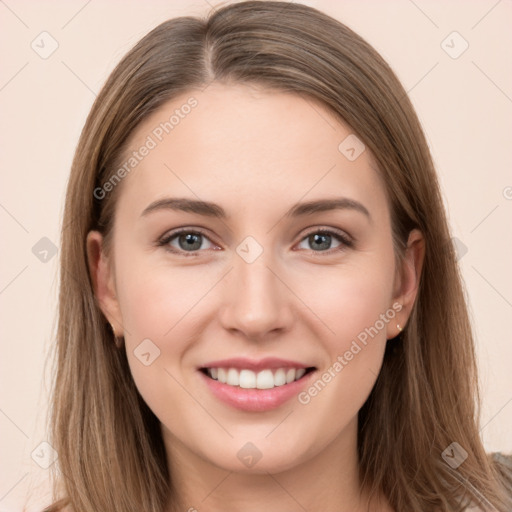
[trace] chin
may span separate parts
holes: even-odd
[[[227,447],[221,453],[215,454],[208,454],[207,459],[215,466],[223,470],[243,474],[261,475],[280,473],[291,469],[298,465],[305,458],[303,454],[299,455],[296,450],[278,450],[269,446],[268,448],[258,448],[257,443],[252,443],[248,441],[242,444],[240,448],[236,447]]]

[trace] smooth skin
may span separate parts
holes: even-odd
[[[306,511],[366,512],[368,494],[359,490],[357,449],[357,415],[374,385],[382,364],[386,341],[398,335],[397,323],[405,327],[416,297],[424,254],[424,239],[418,230],[411,231],[401,273],[395,266],[389,210],[385,189],[368,149],[351,162],[337,148],[352,131],[320,105],[300,95],[264,90],[253,86],[212,83],[203,91],[193,90],[165,104],[139,125],[129,142],[128,155],[142,146],[155,129],[193,96],[198,102],[122,181],[116,210],[112,253],[106,257],[100,232],[89,232],[87,243],[96,296],[107,319],[113,324],[117,336],[123,336],[133,378],[143,398],[161,422],[173,485],[177,490],[181,510],[265,512]],[[345,353],[359,334],[392,309],[396,302],[403,307],[307,405],[293,398],[277,409],[263,412],[243,412],[219,401],[209,390],[197,368],[211,361],[233,357],[261,358],[271,356],[294,360],[317,368],[317,378]],[[226,219],[163,208],[142,214],[151,203],[170,197],[214,202],[226,210]],[[361,203],[370,215],[349,207],[291,218],[284,214],[297,203],[342,197]],[[148,338],[161,352],[150,366],[143,365],[133,351]],[[251,264],[239,255],[236,249],[250,235],[263,251]],[[236,455],[250,441],[262,455],[256,464],[247,468]],[[184,235],[158,242],[176,228],[205,232],[190,249]],[[310,235],[322,230],[342,234],[353,242],[350,246],[329,235],[317,242]],[[370,511],[388,512],[392,510],[384,498],[371,500]]]

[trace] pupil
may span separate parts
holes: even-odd
[[[322,234],[313,234],[312,237],[314,242],[317,243],[319,242],[321,246],[322,244],[322,240],[324,240],[324,245],[320,248],[323,249],[328,249],[329,247],[329,243],[325,241],[330,239],[330,235]]]
[[[185,239],[185,248],[188,249],[195,248],[193,249],[199,249],[201,245],[200,240],[198,243],[199,237],[201,235],[193,234],[187,234],[180,237],[180,241],[184,239]],[[194,243],[197,245],[194,247]]]

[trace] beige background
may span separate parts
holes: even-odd
[[[86,116],[99,89],[121,56],[154,26],[173,16],[204,13],[218,2],[199,0],[132,2],[91,0],[31,2],[0,0],[1,51],[0,92],[2,154],[1,161],[0,221],[2,232],[2,262],[0,274],[0,301],[2,337],[0,416],[0,511],[22,511],[27,493],[45,494],[48,471],[38,466],[30,456],[47,437],[44,427],[49,381],[43,377],[56,309],[58,253],[43,263],[31,250],[45,236],[58,247],[63,197],[73,152]],[[459,240],[461,270],[465,280],[476,334],[483,395],[482,435],[487,451],[512,451],[512,396],[511,347],[512,283],[511,271],[512,149],[512,3],[503,0],[455,1],[398,0],[394,1],[321,0],[304,2],[338,18],[368,40],[388,61],[406,88],[424,126],[438,170],[454,236]],[[31,47],[32,41],[39,52],[51,50],[51,36],[39,36],[46,30],[58,44],[57,50],[45,60]],[[27,510],[40,510],[47,500],[38,496],[27,505]],[[470,47],[457,58],[450,57],[463,48],[465,39]],[[455,30],[463,37],[450,35]]]

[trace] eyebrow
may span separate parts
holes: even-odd
[[[166,210],[182,211],[215,218],[226,219],[229,217],[220,205],[210,202],[185,198],[165,198],[154,202],[144,209],[141,216],[145,216],[155,211]],[[284,216],[287,217],[297,217],[327,211],[340,209],[357,211],[363,214],[371,221],[371,216],[367,208],[361,203],[352,199],[342,197],[336,198],[315,200],[294,205]]]

